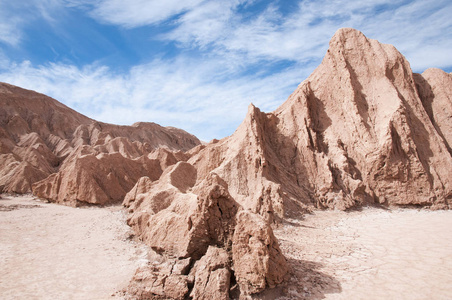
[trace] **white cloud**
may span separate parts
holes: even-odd
[[[177,28],[165,35],[164,39],[178,42],[183,47],[197,46],[201,48],[210,46],[218,53],[234,56],[240,56],[242,60],[254,63],[264,60],[288,60],[300,63],[314,59],[320,62],[328,46],[328,41],[339,27],[352,27],[360,30],[370,37],[388,43],[394,44],[410,58],[423,57],[421,61],[412,61],[414,69],[418,70],[428,65],[426,62],[430,62],[439,67],[451,67],[451,60],[443,54],[450,48],[452,37],[452,1],[438,1],[434,2],[418,0],[409,2],[388,0],[358,1],[312,1],[306,0],[301,2],[293,12],[283,15],[275,5],[271,5],[263,12],[249,19],[236,13],[238,2],[212,3],[204,3],[192,11],[185,14],[178,19]],[[431,53],[426,56],[421,53]],[[425,46],[429,51],[423,50]]]
[[[0,41],[14,47],[18,47],[23,39],[24,32],[24,28],[28,24],[38,19],[42,19],[49,23],[56,22],[54,16],[57,15],[61,17],[62,12],[61,8],[62,8],[60,0],[30,0],[16,1],[0,0]]]
[[[224,62],[220,60],[194,60],[182,57],[172,61],[156,60],[148,64],[134,67],[127,74],[115,75],[105,66],[90,65],[80,69],[72,65],[54,64],[43,66],[34,66],[29,62],[10,65],[7,72],[0,73],[0,80],[49,95],[84,114],[101,121],[119,124],[131,124],[138,121],[151,121],[167,126],[173,126],[185,129],[203,139],[221,138],[232,133],[244,118],[248,104],[252,102],[265,111],[273,110],[282,103],[301,81],[312,71],[301,67],[288,69],[281,73],[276,73],[263,78],[256,75],[243,75],[230,79],[230,73],[217,73],[217,70],[222,69]]]
[[[18,44],[21,38],[21,34],[19,29],[18,31],[17,25],[13,24],[17,22],[15,20],[7,19],[0,15],[0,41],[14,46]]]
[[[11,13],[9,13],[12,5],[5,0],[0,0],[0,42],[2,42],[13,46],[17,46],[20,42],[22,33],[20,27],[23,21],[22,17],[16,15]]]
[[[130,0],[126,1],[118,0],[66,0],[67,6],[80,7],[91,10],[90,15],[99,21],[122,26],[130,28],[159,23],[168,19],[175,15],[181,14],[194,8],[205,0],[186,0],[182,1],[174,0],[167,0],[163,1],[157,0]]]

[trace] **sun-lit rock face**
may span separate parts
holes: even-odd
[[[344,209],[374,203],[389,205],[422,205],[446,209],[451,199],[452,160],[450,148],[451,118],[451,75],[438,70],[428,70],[423,74],[413,74],[407,61],[394,47],[366,38],[361,32],[351,29],[340,29],[333,37],[326,55],[321,64],[275,112],[265,114],[251,104],[244,121],[230,137],[194,148],[188,154],[188,160],[169,167],[156,182],[143,177],[127,196],[124,203],[129,209],[129,223],[143,240],[159,253],[176,261],[189,259],[196,261],[185,279],[190,288],[185,290],[184,298],[190,295],[196,299],[204,299],[205,292],[212,298],[227,299],[226,290],[230,296],[257,294],[282,282],[288,272],[286,261],[273,234],[270,224],[289,216],[317,208]],[[136,291],[141,282],[135,279],[130,287]]]
[[[338,30],[331,40],[329,48],[321,64],[275,112],[265,113],[251,105],[244,121],[232,136],[208,145],[188,160],[197,168],[200,179],[213,170],[228,183],[230,193],[238,203],[270,219],[311,207],[344,209],[370,203],[380,203],[392,205],[418,205],[438,207],[447,207],[452,196],[451,119],[451,75],[436,69],[429,69],[421,75],[412,73],[408,60],[393,47],[368,38],[357,30],[345,28]]]
[[[125,195],[143,175],[156,180],[168,165],[184,159],[184,154],[171,151],[186,151],[201,143],[198,139],[182,130],[170,127],[165,128],[153,123],[138,123],[131,126],[121,126],[97,122],[82,115],[47,96],[0,82],[0,192],[28,193],[32,191],[38,196],[53,201],[70,205],[77,205],[86,203],[95,204],[104,204],[122,201]]]
[[[368,38],[357,30],[345,28],[337,31],[321,64],[278,109],[270,113],[264,113],[251,104],[243,122],[231,136],[203,145],[194,137],[180,130],[141,123],[128,127],[95,122],[44,96],[4,84],[0,85],[0,98],[5,104],[0,111],[0,157],[4,163],[0,173],[0,185],[4,191],[33,192],[40,197],[71,205],[87,204],[106,204],[122,200],[128,211],[128,222],[138,237],[151,247],[158,260],[138,269],[127,290],[133,297],[149,299],[220,299],[253,297],[268,288],[273,288],[285,280],[288,270],[287,262],[273,233],[272,226],[285,218],[318,208],[339,209],[343,210],[367,204],[427,206],[433,208],[450,208],[452,199],[452,75],[437,69],[428,69],[422,74],[413,74],[407,61],[394,47]],[[28,109],[26,103],[35,97],[39,107]]]

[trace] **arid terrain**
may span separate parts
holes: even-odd
[[[147,262],[147,247],[140,243],[133,242],[129,239],[131,232],[125,221],[125,214],[118,205],[106,208],[74,208],[38,201],[32,196],[4,196],[0,200],[0,281],[0,299],[108,299],[117,291],[126,286],[137,268]]]
[[[292,268],[291,279],[287,293],[294,299],[449,299],[452,292],[452,234],[450,230],[452,223],[452,211],[433,211],[413,209],[399,209],[389,210],[378,208],[364,208],[363,210],[350,212],[332,211],[318,211],[302,220],[290,220],[274,232],[280,241],[281,247]]]
[[[81,299],[108,297],[122,288],[124,292],[115,295],[132,299],[223,300],[231,299],[320,298],[365,299],[442,299],[451,294],[451,258],[452,158],[452,75],[434,67],[419,74],[413,72],[408,61],[394,46],[381,43],[352,28],[341,28],[334,35],[322,62],[275,111],[266,113],[250,103],[245,119],[231,136],[205,143],[184,130],[151,123],[136,123],[130,126],[107,124],[86,117],[48,96],[0,82],[0,193],[31,194],[54,204],[33,201],[29,198],[2,199],[1,240],[3,270],[0,290],[5,297],[64,297],[81,293]],[[126,239],[131,235],[150,249],[146,263],[144,247]]]
[[[301,219],[289,219],[274,232],[288,261],[290,278],[287,283],[260,296],[263,299],[448,299],[452,293],[452,211],[434,211],[410,209],[387,210],[376,208],[365,208],[360,211],[349,212],[333,211],[318,211]],[[143,244],[129,239],[131,232],[125,221],[125,212],[118,206],[102,208],[74,208],[41,202],[30,196],[10,197],[4,195],[0,202],[0,255],[2,267],[0,273],[0,299],[121,299],[125,296],[119,291],[125,287],[138,266],[147,263],[149,249]]]

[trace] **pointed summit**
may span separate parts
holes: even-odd
[[[271,214],[279,217],[314,206],[343,209],[367,203],[383,203],[389,205],[433,205],[437,207],[448,207],[448,198],[452,196],[452,176],[448,170],[452,167],[452,159],[447,141],[449,136],[447,125],[440,125],[434,118],[425,95],[429,91],[420,92],[408,61],[395,47],[368,38],[358,30],[343,27],[337,31],[330,41],[330,46],[321,64],[275,112],[264,114],[251,105],[245,120],[233,135],[215,144],[210,144],[190,160],[196,167],[202,168],[204,175],[213,170],[229,183],[229,191],[239,203],[260,212],[266,206],[265,215]],[[452,106],[440,104],[432,106],[437,110],[441,107],[444,112],[439,113],[441,120],[447,120]],[[437,87],[438,92],[445,89]],[[444,73],[447,79],[451,75]]]

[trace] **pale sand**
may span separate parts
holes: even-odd
[[[390,211],[376,208],[366,208],[361,211],[348,213],[335,211],[317,212],[313,215],[308,216],[303,220],[294,220],[274,231],[280,241],[282,250],[295,270],[291,274],[291,284],[285,289],[293,299],[452,299],[452,211],[435,211],[408,209],[398,209]]]
[[[279,299],[452,299],[452,211],[399,210],[389,211],[374,208],[348,213],[334,211],[318,212],[301,220],[291,220],[274,231],[292,268],[290,282],[284,288],[289,297],[279,297]],[[148,249],[144,245],[127,240],[130,230],[125,223],[125,216],[120,207],[78,209],[39,202],[29,197],[12,197],[0,200],[0,299],[111,299],[113,294],[125,286],[138,266],[146,262]],[[280,290],[269,291],[265,299],[275,299]]]
[[[147,250],[145,246],[127,239],[130,235],[130,229],[125,223],[125,215],[120,206],[104,208],[74,208],[34,201],[32,196],[8,197],[4,196],[0,203],[0,299],[112,299],[115,292],[126,286],[139,265],[146,262]]]

